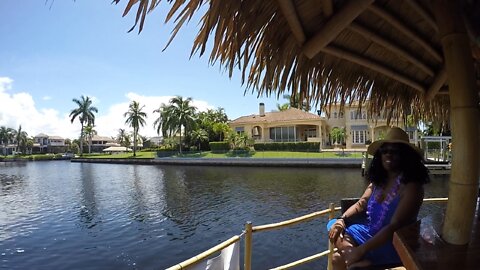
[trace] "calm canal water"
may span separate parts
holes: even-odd
[[[252,221],[254,226],[281,221],[327,208],[330,202],[338,202],[343,197],[355,197],[361,195],[365,186],[358,169],[273,168],[156,166],[71,163],[67,160],[50,162],[0,163],[0,269],[163,269],[199,253],[241,232],[246,220]],[[328,248],[325,228],[326,218],[320,218],[311,222],[276,231],[270,231],[254,234],[253,269],[266,269],[317,253]],[[437,177],[426,188],[426,197],[438,197],[447,195],[447,177]],[[326,264],[326,258],[298,269],[323,268]],[[433,210],[441,211],[441,207],[435,206]]]

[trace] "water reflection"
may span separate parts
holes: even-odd
[[[79,210],[79,221],[88,229],[92,228],[98,224],[99,220],[95,220],[98,214],[98,210],[96,201],[95,188],[95,179],[98,179],[98,175],[93,175],[92,168],[91,164],[85,164],[81,163],[79,172],[80,176],[79,178],[81,183],[81,192],[80,190],[81,200]]]
[[[0,233],[0,254],[5,252],[1,266],[6,269],[162,269],[189,258],[242,231],[245,222],[249,220],[258,225],[276,222],[327,208],[330,202],[339,202],[340,198],[359,196],[366,186],[358,170],[279,168],[210,167],[157,166],[72,163],[68,162],[33,162],[26,165],[2,167],[0,176]],[[282,230],[255,234],[253,269],[266,269],[325,250],[327,245],[324,218]],[[446,180],[432,178],[432,183],[426,186],[426,196],[445,196],[447,188]],[[325,262],[321,261],[302,269],[323,268]],[[25,250],[20,255],[16,250]]]

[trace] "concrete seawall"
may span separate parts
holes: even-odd
[[[362,159],[358,158],[334,158],[330,159],[326,158],[316,159],[289,159],[281,158],[267,159],[237,158],[168,158],[146,159],[94,159],[76,158],[71,160],[71,162],[99,163],[116,164],[128,164],[151,165],[166,165],[189,166],[237,166],[260,167],[305,167],[328,168],[361,168]]]

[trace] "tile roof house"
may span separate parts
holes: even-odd
[[[256,142],[296,142],[300,141],[319,142],[324,146],[328,140],[328,135],[326,132],[326,121],[324,117],[294,108],[291,108],[284,111],[265,112],[264,104],[260,102],[259,109],[259,113],[241,117],[229,122],[229,126],[238,133],[244,132]]]
[[[330,114],[326,117],[320,115],[325,115],[325,113],[318,115],[303,111],[295,108],[291,108],[284,111],[265,112],[265,106],[261,102],[259,106],[259,113],[241,117],[229,122],[229,126],[238,133],[245,133],[257,142],[320,142],[321,149],[332,148],[333,142],[330,136],[330,132],[334,127],[345,129],[345,133],[346,137],[343,143],[347,149],[366,149],[366,144],[383,136],[388,128],[386,118],[380,115],[374,119],[370,119],[365,110],[359,111],[359,104],[354,102],[350,105],[346,105],[341,111],[339,105],[335,104],[328,105],[331,109]],[[411,143],[418,144],[418,136],[416,128],[405,128],[410,137]],[[399,126],[403,123],[403,119],[390,123]],[[361,108],[367,108],[364,104]]]

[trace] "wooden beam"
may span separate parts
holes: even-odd
[[[443,63],[443,59],[439,52],[436,51],[430,44],[425,41],[420,37],[413,31],[407,27],[400,21],[391,14],[388,13],[384,10],[371,4],[368,8],[371,12],[380,17],[389,23],[403,34],[412,39],[421,46],[432,56],[439,62]]]
[[[446,82],[448,77],[446,70],[443,68],[437,75],[434,81],[426,93],[425,97],[426,101],[428,101],[432,100]]]
[[[291,0],[277,0],[281,10],[289,25],[291,30],[297,41],[300,45],[303,45],[306,39],[303,28],[300,21],[298,16],[294,5]]]
[[[370,69],[380,73],[395,80],[407,85],[419,91],[423,94],[425,93],[425,88],[419,83],[389,68],[379,64],[375,62],[360,55],[350,52],[346,51],[342,49],[331,46],[328,46],[322,49],[322,53],[323,52],[348,61],[352,62]]]
[[[349,0],[342,8],[327,21],[321,30],[316,33],[314,37],[307,41],[303,48],[303,51],[306,56],[311,59],[312,58],[332,41],[342,31],[356,18],[370,6],[375,0]]]
[[[322,3],[324,14],[327,18],[331,16],[333,13],[333,5],[332,0],[322,0]]]
[[[439,30],[438,26],[434,19],[423,7],[418,4],[417,0],[406,0],[406,2],[427,22],[437,33]]]
[[[433,77],[435,74],[433,70],[408,52],[382,37],[378,35],[370,30],[354,22],[347,28],[378,44],[393,52],[401,57],[402,57],[419,68],[424,72],[429,75]]]

